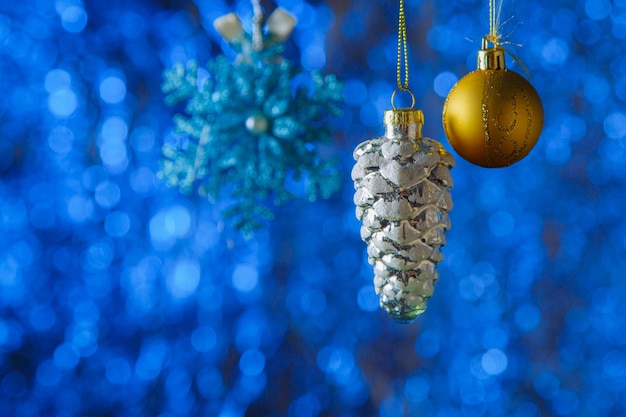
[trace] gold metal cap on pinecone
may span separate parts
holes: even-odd
[[[384,119],[383,121],[385,125],[389,125],[398,126],[404,125],[406,126],[414,124],[423,125],[424,121],[424,116],[422,110],[416,109],[404,108],[399,109],[387,110],[384,113]]]

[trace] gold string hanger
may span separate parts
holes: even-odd
[[[512,16],[501,23],[501,17],[503,4],[503,0],[489,0],[489,32],[483,39],[486,41],[490,42],[496,47],[506,44],[520,46],[509,41],[503,41],[503,36],[500,30],[510,21],[515,17]],[[506,37],[510,36],[512,32],[506,36]]]
[[[391,102],[393,109],[397,109],[395,102],[395,96],[398,91],[404,91],[410,94],[412,101],[410,109],[413,109],[415,105],[415,96],[409,88],[409,73],[408,48],[406,22],[404,0],[400,0],[399,5],[398,41],[397,48],[397,72],[396,77],[397,83],[397,87],[394,91],[391,98]],[[404,81],[403,83],[402,76],[403,68],[404,70]]]
[[[500,1],[499,5],[496,12],[496,0],[489,0],[489,33],[486,37],[487,40],[492,43],[496,47],[500,45],[501,34],[498,31],[498,21],[499,23],[502,7],[502,1]]]
[[[482,49],[486,50],[488,47],[487,43],[489,42],[494,45],[495,48],[503,51],[509,55],[520,67],[526,75],[530,78],[532,77],[529,71],[521,59],[508,48],[506,48],[502,45],[508,44],[506,45],[522,46],[508,41],[502,41],[502,35],[499,31],[500,26],[500,22],[503,0],[500,0],[496,6],[496,0],[489,0],[489,33],[483,38],[482,45]],[[503,24],[507,23],[511,18],[506,20]]]

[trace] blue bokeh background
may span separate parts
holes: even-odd
[[[352,204],[351,151],[361,141],[382,134],[381,118],[395,85],[397,3],[390,1],[264,0],[268,12],[279,5],[297,17],[298,23],[287,45],[286,56],[306,69],[333,72],[345,81],[345,112],[335,123],[334,153],[340,157],[345,175],[343,190],[328,200],[309,203],[299,200],[277,209],[277,219],[248,240],[222,222],[219,212],[230,203],[227,195],[216,204],[166,188],[156,177],[163,139],[172,128],[174,110],[165,106],[160,86],[164,69],[193,58],[202,63],[220,54],[235,55],[212,27],[213,19],[235,10],[249,28],[252,11],[250,1],[191,0],[22,0],[0,4],[0,416],[44,416],[290,416],[434,416],[616,416],[626,414],[626,0],[504,1],[502,32],[529,71],[546,107],[545,130],[530,157],[507,169],[487,170],[456,159],[453,220],[435,293],[426,313],[411,325],[397,325],[380,312]],[[425,134],[447,145],[440,123],[443,101],[452,84],[475,67],[475,55],[488,24],[487,0],[407,0],[411,86],[426,117]],[[508,68],[524,72],[511,58]]]

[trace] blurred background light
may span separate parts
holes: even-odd
[[[396,85],[397,5],[384,1],[262,0],[267,15],[280,6],[298,19],[283,54],[305,72],[337,73],[343,82],[344,115],[328,121],[335,139],[322,150],[339,158],[344,188],[326,201],[295,201],[276,210],[276,219],[251,237],[242,237],[218,216],[232,201],[229,190],[212,202],[193,191],[185,196],[165,186],[158,177],[162,143],[190,140],[174,130],[172,118],[184,109],[166,107],[161,89],[163,71],[175,64],[197,59],[201,86],[212,81],[205,63],[221,54],[234,61],[236,53],[213,28],[213,19],[235,11],[247,31],[252,27],[250,0],[111,1],[6,2],[0,6],[0,350],[0,416],[172,416],[201,415],[227,417],[418,416],[422,417],[497,416],[614,416],[626,414],[626,216],[626,115],[625,2],[603,0],[503,2],[501,29],[508,47],[523,63],[542,98],[546,116],[542,139],[526,159],[506,169],[486,170],[456,158],[453,212],[438,283],[426,313],[412,325],[393,324],[380,310],[352,202],[351,155],[357,143],[383,134],[382,118]],[[411,88],[426,117],[424,133],[450,149],[440,124],[443,101],[455,82],[476,67],[476,52],[487,29],[487,5],[465,0],[427,2],[406,0]],[[518,61],[507,55],[507,66],[524,75]],[[398,93],[395,105],[410,106],[410,96]]]

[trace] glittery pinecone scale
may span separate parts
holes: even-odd
[[[446,244],[445,232],[450,228],[448,212],[452,209],[451,189],[454,184],[449,171],[455,164],[453,157],[437,141],[426,138],[415,139],[379,137],[362,143],[354,151],[355,164],[352,173],[356,191],[354,197],[357,218],[362,222],[361,237],[368,246],[368,261],[374,268],[374,282],[381,306],[393,318],[399,321],[411,321],[425,310],[427,301],[433,294],[434,286],[438,279],[437,265],[443,258],[440,247]]]

